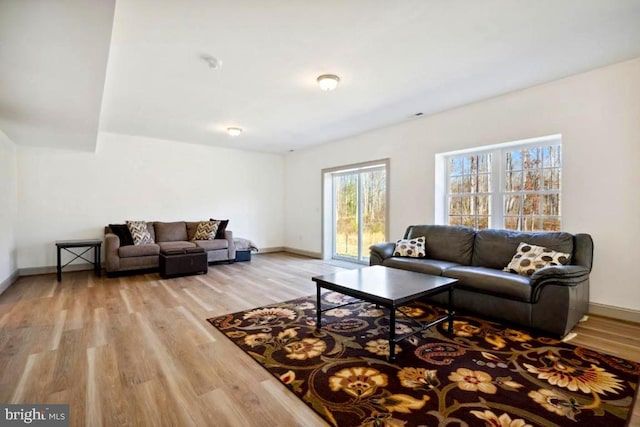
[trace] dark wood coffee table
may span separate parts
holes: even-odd
[[[445,321],[449,320],[448,331],[453,332],[453,295],[454,287],[458,280],[454,279],[380,266],[372,266],[359,269],[343,271],[331,274],[313,277],[317,290],[317,328],[321,328],[321,313],[339,307],[353,303],[336,306],[322,310],[321,305],[321,288],[327,289],[388,308],[389,312],[389,360],[393,361],[395,357],[395,344],[406,338]],[[428,323],[420,324],[418,329],[396,338],[395,333],[396,309],[424,297],[434,295],[448,290],[448,300],[447,315]]]

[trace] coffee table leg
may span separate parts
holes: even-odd
[[[395,361],[395,308],[393,305],[390,309],[390,315],[389,338],[389,361]]]
[[[320,285],[316,282],[317,293],[316,291],[317,301],[317,318],[316,329],[320,329],[321,323],[321,289]]]
[[[449,333],[453,333],[453,317],[454,313],[453,296],[453,287],[450,287],[448,291],[448,331]]]

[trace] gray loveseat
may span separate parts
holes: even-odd
[[[236,251],[232,231],[225,230],[224,239],[204,240],[192,241],[199,222],[190,222],[180,221],[178,222],[147,222],[147,228],[155,243],[138,245],[122,245],[119,237],[113,233],[109,226],[105,227],[105,270],[109,274],[126,271],[155,268],[159,267],[159,258],[160,250],[180,249],[194,247],[201,247],[205,249],[208,262],[221,261],[234,262],[236,255]]]
[[[461,309],[561,336],[566,335],[588,310],[589,296],[589,275],[592,267],[593,243],[589,234],[574,235],[564,232],[544,232],[530,233],[491,229],[477,231],[469,227],[436,225],[412,225],[407,228],[404,238],[409,239],[426,236],[426,258],[393,257],[395,244],[391,242],[375,244],[370,247],[370,265],[380,265],[459,279],[454,295],[455,308]],[[520,242],[541,246],[571,255],[568,265],[551,266],[540,269],[529,277],[503,271],[513,257]],[[445,294],[432,298],[435,302],[445,304]]]

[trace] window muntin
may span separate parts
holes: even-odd
[[[448,162],[449,180],[448,210],[449,224],[454,225],[464,225],[476,228],[488,228],[491,215],[491,154],[487,153],[451,157]]]
[[[504,150],[504,188],[502,197],[504,205],[504,228],[525,231],[559,231],[561,227],[560,204],[561,154],[561,145],[545,145],[512,150]]]
[[[561,145],[559,138],[547,141],[482,150],[446,156],[446,190],[445,218],[450,225],[465,225],[479,229],[490,228],[503,228],[524,231],[557,231],[561,229],[561,184],[562,168]]]

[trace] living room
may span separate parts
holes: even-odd
[[[55,284],[55,240],[104,238],[104,225],[133,220],[161,221],[194,220],[225,216],[235,236],[250,238],[260,249],[247,280],[256,282],[261,270],[277,284],[270,299],[237,293],[213,311],[216,316],[313,293],[311,276],[332,270],[331,263],[316,265],[331,256],[324,243],[322,171],[387,158],[390,164],[388,241],[400,239],[409,224],[438,224],[438,154],[556,135],[562,140],[562,231],[591,234],[594,241],[594,264],[590,276],[589,313],[640,324],[640,292],[634,270],[633,248],[640,237],[640,202],[634,196],[640,173],[635,161],[640,157],[640,32],[631,25],[640,17],[638,1],[604,2],[597,2],[574,32],[566,31],[567,40],[557,42],[581,60],[547,56],[538,50],[526,53],[537,58],[525,69],[504,56],[502,65],[513,77],[495,82],[490,75],[499,65],[460,71],[460,76],[409,99],[390,99],[379,104],[356,104],[349,101],[350,91],[362,91],[357,72],[338,62],[359,49],[376,51],[359,38],[328,61],[340,69],[324,69],[322,58],[309,68],[310,82],[299,83],[300,75],[283,76],[309,99],[299,120],[305,132],[296,130],[296,121],[285,123],[291,110],[286,108],[276,128],[291,127],[280,140],[251,140],[252,133],[272,131],[266,124],[236,123],[247,128],[235,139],[215,128],[184,139],[164,117],[173,110],[158,97],[136,101],[134,82],[151,79],[159,67],[171,68],[158,76],[182,79],[210,79],[215,89],[203,90],[202,98],[190,101],[206,110],[208,95],[220,88],[215,81],[226,70],[235,70],[230,47],[221,48],[219,70],[202,60],[200,45],[183,55],[183,69],[177,70],[160,57],[146,56],[148,70],[139,67],[129,81],[126,77],[135,50],[126,51],[132,25],[125,21],[151,5],[103,2],[95,43],[102,46],[98,74],[92,102],[91,119],[80,114],[79,125],[90,128],[72,144],[73,120],[46,111],[22,110],[0,91],[0,192],[3,202],[0,223],[0,329],[14,321],[17,309],[7,307],[24,297],[11,289],[28,281],[73,295],[73,284],[82,280],[94,281],[90,286],[122,285],[125,290],[149,279],[151,274],[112,279],[96,279],[86,272],[65,272],[60,286]],[[318,89],[314,78],[323,72],[335,72],[342,78],[336,91],[325,93]],[[242,272],[242,265],[211,265],[209,274],[222,281]],[[28,61],[20,63],[25,81],[11,83],[23,87],[33,86],[38,96],[23,105],[35,106],[44,96],[30,78]],[[190,289],[199,313],[216,304],[206,292],[217,292]],[[615,38],[604,39],[597,24],[598,7],[610,20],[602,18],[602,27],[620,29]],[[238,118],[223,110],[234,103],[213,108],[223,128]],[[0,340],[1,367],[25,368],[11,364],[7,341]],[[413,9],[424,10],[413,1],[388,11],[395,19]],[[54,86],[59,78],[70,91],[79,90],[75,82],[51,71]],[[16,20],[7,27],[8,13],[0,19],[1,27],[14,29],[8,40],[17,43]],[[36,13],[30,18],[29,6],[22,8],[11,6],[40,25],[46,18]],[[250,120],[260,108],[273,108],[257,101],[242,116]],[[20,378],[5,373],[0,384],[17,388]],[[496,43],[496,35],[478,23],[486,44]],[[330,112],[345,103],[352,109],[342,118]],[[34,52],[49,49],[64,57],[65,48],[43,45]],[[244,76],[261,79],[260,63]],[[287,297],[287,289],[294,287],[292,278],[306,281]],[[380,18],[386,6],[377,6],[369,19]],[[423,96],[447,99],[441,104],[428,104]],[[317,55],[330,54],[336,47],[320,46]],[[208,146],[200,139],[209,132],[216,143]],[[243,12],[258,20],[259,12],[237,11],[239,23]],[[200,22],[193,12],[186,13],[185,22]],[[256,98],[271,96],[277,105],[278,93],[256,94]],[[262,293],[269,294],[269,287],[263,283],[255,285]],[[484,77],[487,86],[477,86],[476,76]],[[406,84],[426,70],[417,68]],[[181,93],[163,93],[178,102]],[[561,64],[551,73],[549,60]],[[397,58],[391,53],[376,65]],[[314,124],[313,107],[322,113]],[[215,8],[197,6],[215,16]],[[76,49],[76,40],[70,40],[67,50]],[[28,294],[38,292],[27,282]],[[129,293],[131,309],[138,304]],[[368,101],[377,96],[369,87]],[[202,127],[200,115],[191,121]],[[590,27],[596,36],[582,34]],[[199,286],[192,277],[187,286]],[[298,143],[299,135],[312,135]],[[75,329],[63,321],[65,331]],[[73,320],[69,307],[67,323]],[[296,265],[289,274],[287,264]],[[218,334],[216,343],[226,339]]]

